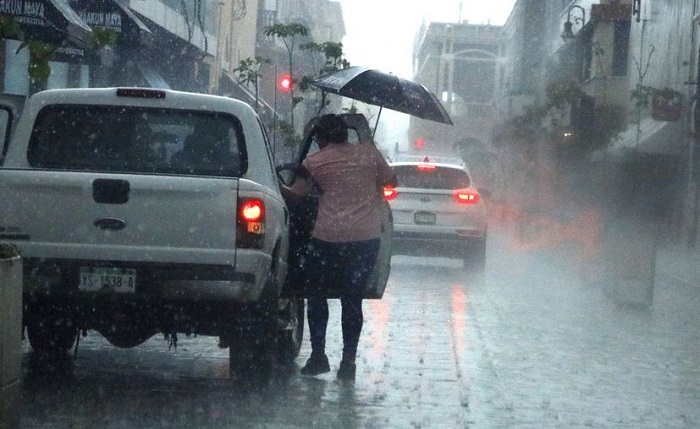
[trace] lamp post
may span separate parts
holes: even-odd
[[[564,29],[561,35],[562,40],[565,42],[569,42],[575,38],[572,29],[574,23],[579,24],[583,27],[585,24],[586,13],[584,8],[578,5],[572,5],[567,12],[567,20],[564,24]],[[582,17],[574,17],[572,23],[571,11],[576,8],[581,10]]]

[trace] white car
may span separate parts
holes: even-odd
[[[476,188],[467,167],[461,159],[421,156],[404,156],[393,160],[390,165],[398,177],[398,186],[385,188],[385,197],[389,202],[393,218],[393,254],[453,257],[463,259],[465,268],[484,269],[485,265],[487,230],[487,210],[483,199],[489,195],[487,190]]]

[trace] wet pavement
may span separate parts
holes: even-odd
[[[356,383],[339,383],[335,378],[341,350],[339,303],[332,300],[327,350],[333,371],[317,377],[302,377],[297,372],[310,353],[307,340],[295,365],[282,372],[272,388],[261,391],[240,390],[228,382],[227,350],[218,349],[215,337],[181,337],[175,351],[159,336],[134,349],[116,349],[95,333],[82,340],[71,376],[49,378],[32,374],[33,354],[25,343],[22,428],[511,428],[565,428],[588,427],[625,428],[700,428],[700,289],[689,282],[680,282],[666,274],[658,274],[651,306],[628,306],[615,301],[605,289],[590,283],[577,260],[578,247],[565,243],[534,248],[515,246],[508,231],[492,227],[488,245],[487,269],[483,275],[463,272],[459,261],[439,258],[394,257],[389,285],[383,300],[365,301],[365,323],[359,353]]]

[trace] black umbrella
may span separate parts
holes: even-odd
[[[379,116],[382,108],[399,111],[416,117],[446,124],[453,125],[448,114],[436,96],[419,83],[399,77],[393,74],[362,67],[354,66],[322,76],[310,83],[325,92],[332,93],[380,107]]]

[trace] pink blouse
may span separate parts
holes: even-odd
[[[311,235],[318,239],[331,242],[361,241],[379,238],[381,234],[381,223],[384,205],[382,188],[393,176],[393,172],[380,152],[371,144],[353,144],[347,143],[329,143],[319,151],[309,155],[303,163],[321,190],[317,218]],[[311,183],[294,184],[291,191],[306,196],[312,187]]]

